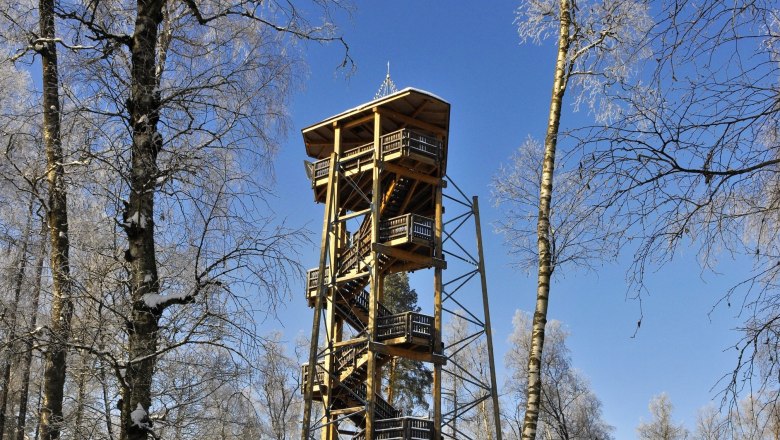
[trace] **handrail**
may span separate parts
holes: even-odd
[[[434,332],[433,329],[435,319],[431,316],[409,311],[401,313],[386,316],[378,318],[377,327],[377,340],[383,340],[390,339],[402,336],[413,337],[417,337],[432,340]]]
[[[440,140],[413,130],[404,128],[393,132],[386,134],[381,137],[381,148],[382,156],[399,151],[408,151],[413,152],[434,158],[437,162],[441,161],[443,154],[443,142]],[[340,160],[344,165],[345,169],[350,169],[355,167],[355,163],[349,163],[357,159],[358,163],[363,156],[371,156],[374,149],[373,143],[368,143],[346,150],[342,155]],[[314,168],[314,180],[326,177],[330,166],[330,157],[315,161]]]

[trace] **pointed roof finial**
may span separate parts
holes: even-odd
[[[390,63],[388,60],[387,65],[387,72],[386,77],[374,97],[375,100],[391,94],[397,92],[397,88],[395,84],[392,80],[390,74]]]

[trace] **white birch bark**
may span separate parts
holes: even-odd
[[[558,43],[558,49],[545,144],[545,149],[539,199],[540,198],[537,228],[539,261],[537,281],[537,298],[533,321],[532,340],[528,366],[528,393],[522,439],[535,439],[540,409],[541,395],[541,367],[545,328],[547,317],[551,275],[553,271],[550,230],[550,218],[553,190],[553,177],[555,166],[555,157],[561,113],[561,108],[567,80],[566,71],[567,54],[569,49],[570,5],[568,0],[560,0],[560,27]]]

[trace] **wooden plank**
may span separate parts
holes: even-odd
[[[336,279],[336,283],[337,285],[346,283],[353,280],[366,277],[369,275],[369,272],[350,272],[346,275],[341,277],[337,277]]]
[[[439,259],[425,256],[415,253],[377,243],[374,243],[372,246],[376,251],[388,256],[390,256],[398,259],[423,265],[427,267],[431,267],[443,269],[446,268],[446,263],[443,259]]]
[[[370,342],[370,348],[379,353],[389,356],[400,357],[430,363],[441,366],[446,364],[446,358],[439,354],[421,352],[399,347],[390,346],[384,343]]]
[[[379,166],[386,171],[391,172],[404,177],[432,185],[438,185],[441,180],[437,177],[432,176],[423,174],[395,164],[388,162],[384,162]]]
[[[364,407],[348,407],[346,408],[334,409],[330,411],[332,416],[347,415],[355,415],[364,411]],[[343,431],[338,431],[341,432]]]
[[[373,120],[374,116],[373,114],[369,114],[367,115],[362,117],[344,124],[344,129],[349,129],[363,124],[367,122],[369,122]]]
[[[423,129],[433,133],[437,135],[446,136],[447,130],[441,127],[413,118],[389,109],[380,107],[376,111],[382,115],[411,126]]]
[[[443,282],[443,267],[436,267],[434,271],[434,335],[433,352],[443,356],[442,329],[442,304]],[[442,366],[439,364],[434,364],[433,380],[434,432],[433,438],[438,439],[442,439]],[[434,256],[443,261],[443,243],[442,239],[443,229],[443,223],[442,219],[443,211],[443,203],[442,187],[438,186],[435,191],[434,245]]]
[[[477,241],[478,259],[478,264],[481,281],[485,330],[487,345],[491,383],[491,394],[493,405],[493,414],[495,426],[496,440],[502,440],[502,435],[500,425],[500,413],[495,364],[494,357],[492,330],[490,315],[486,274],[484,259],[480,218],[478,201],[478,197],[474,196],[472,200],[472,210],[474,214]]]
[[[337,158],[335,152],[331,154],[331,163],[329,172],[330,180],[327,191],[320,256],[319,269],[317,284],[318,293],[316,297],[314,316],[312,326],[309,359],[309,366],[316,366],[320,326],[321,312],[326,292],[322,288],[324,281],[326,262],[328,247],[329,226],[331,222],[333,195],[333,182],[335,174],[335,164]],[[309,440],[310,434],[311,410],[311,406],[314,382],[313,378],[316,367],[311,367],[310,378],[307,382],[304,392],[304,411],[302,423],[301,440]]]
[[[376,334],[379,302],[382,286],[382,276],[379,270],[377,252],[372,248],[369,264],[371,273],[370,277],[371,287],[369,294],[369,311],[368,328],[369,344],[366,385],[367,394],[366,399],[366,440],[373,440],[374,436],[376,394],[381,386],[381,382],[377,383],[376,379],[380,370],[376,357],[375,351],[371,350],[371,346]],[[372,187],[371,243],[377,243],[379,236],[379,222],[381,198],[381,188],[380,171],[378,165],[381,155],[381,114],[374,109],[374,163]]]

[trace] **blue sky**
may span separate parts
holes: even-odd
[[[514,270],[501,237],[490,227],[502,213],[491,203],[490,182],[493,175],[528,135],[542,139],[547,117],[555,49],[551,41],[541,46],[520,43],[513,22],[517,2],[500,0],[480,4],[465,1],[429,2],[405,0],[389,2],[371,1],[360,3],[352,16],[339,22],[358,70],[348,77],[335,69],[341,60],[342,48],[336,46],[305,45],[302,49],[309,65],[303,89],[295,95],[291,106],[292,131],[276,162],[278,199],[270,204],[293,225],[306,225],[318,243],[324,207],[315,204],[301,163],[306,157],[299,129],[372,99],[385,76],[386,62],[391,62],[391,75],[398,87],[422,88],[452,103],[448,172],[464,191],[480,197],[489,288],[498,366],[502,366],[515,309],[533,310],[535,295],[535,275]],[[560,274],[552,286],[549,317],[563,321],[572,333],[569,342],[575,364],[591,381],[592,387],[603,403],[605,420],[614,426],[616,439],[633,439],[640,418],[648,419],[647,403],[653,395],[666,391],[675,405],[675,418],[693,429],[697,410],[718,396],[720,378],[730,372],[736,360],[733,344],[739,339],[737,310],[721,306],[713,309],[718,298],[747,270],[745,265],[724,259],[718,267],[721,276],[700,271],[693,247],[648,277],[649,292],[641,303],[644,316],[641,331],[632,339],[640,311],[639,303],[628,298],[625,272],[630,260],[623,258],[615,264],[598,267],[594,272]],[[302,285],[298,282],[292,299],[278,314],[289,339],[311,327],[311,312],[304,303]],[[588,119],[586,113],[574,113],[568,104],[564,111],[563,127],[570,127]],[[317,251],[312,247],[303,254],[303,264],[309,268],[317,264]],[[421,296],[431,293],[428,285],[415,285]],[[280,328],[279,321],[268,321],[266,326]]]

